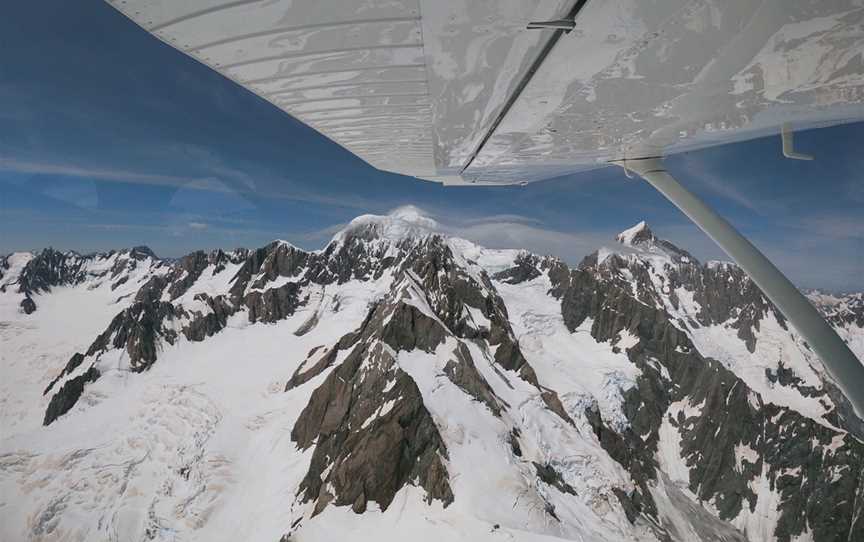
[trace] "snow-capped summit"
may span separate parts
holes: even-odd
[[[651,244],[657,239],[644,220],[640,222],[628,229],[620,233],[616,237],[616,241],[626,246],[633,247]]]
[[[149,257],[154,260],[158,260],[158,258],[154,252],[149,247],[142,245],[133,247],[129,251],[129,257],[136,260],[143,260]]]
[[[604,262],[612,253],[628,257],[638,257],[648,255],[661,260],[679,263],[699,263],[691,254],[669,241],[657,237],[644,220],[621,232],[615,238],[618,245],[614,247],[603,248],[598,253],[599,262]]]
[[[440,231],[439,224],[420,209],[414,206],[409,205],[396,208],[386,215],[374,215],[370,214],[358,216],[334,236],[332,242],[342,242],[350,238],[375,239],[381,239],[391,241],[401,241],[407,238],[413,238],[422,237]]]

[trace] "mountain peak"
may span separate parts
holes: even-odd
[[[137,260],[142,260],[149,257],[155,260],[158,259],[156,255],[149,247],[142,245],[129,249],[129,256]]]
[[[639,253],[654,254],[664,254],[670,257],[675,261],[681,263],[698,263],[696,259],[686,251],[678,247],[672,243],[664,239],[658,238],[649,227],[645,221],[641,221],[632,227],[620,233],[616,236],[616,241],[625,247],[632,249]]]
[[[656,238],[644,220],[640,222],[628,229],[620,233],[616,237],[616,241],[626,246],[636,246],[649,244],[653,244]]]
[[[396,208],[386,215],[375,215],[369,214],[358,216],[334,236],[333,241],[338,242],[355,237],[366,239],[382,239],[397,241],[407,238],[424,236],[439,231],[439,224],[420,209],[414,206],[409,205]]]

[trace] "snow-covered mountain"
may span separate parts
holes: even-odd
[[[491,250],[437,233],[439,225],[415,209],[403,208],[387,216],[359,216],[321,250],[309,253],[280,240],[256,250],[200,252],[166,262],[144,248],[86,256],[48,249],[38,254],[12,254],[0,261],[0,394],[0,539],[5,540],[570,540],[864,540],[864,427],[804,342],[738,267],[722,262],[701,263],[640,223],[572,269],[557,259],[514,250]],[[864,358],[864,303],[861,293],[842,297],[810,294],[859,357]]]

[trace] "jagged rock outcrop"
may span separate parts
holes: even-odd
[[[836,326],[841,327],[855,327],[860,328],[864,327],[864,293],[860,292],[854,293],[836,295],[826,294],[816,291],[812,291],[807,294],[810,299],[825,316],[827,320]]]
[[[305,499],[316,502],[315,513],[319,512],[328,504],[352,506],[355,512],[362,513],[371,499],[385,510],[399,489],[408,482],[415,483],[425,489],[429,500],[438,499],[448,504],[454,500],[442,459],[446,459],[446,449],[416,386],[408,375],[399,369],[384,343],[378,342],[371,349],[362,344],[316,389],[292,431],[292,438],[302,450],[316,443],[309,470],[301,486]]]
[[[50,290],[53,286],[72,285],[80,282],[83,278],[82,266],[85,262],[85,258],[74,252],[60,252],[51,248],[46,248],[28,262],[18,279],[19,292],[32,294]]]
[[[178,310],[170,303],[158,301],[150,303],[137,303],[116,316],[112,321],[107,330],[100,335],[87,351],[89,356],[112,348],[125,350],[129,357],[131,369],[137,372],[145,370],[156,361],[159,339],[163,340],[169,344],[173,344],[177,337],[177,332],[172,324],[179,316]]]
[[[76,352],[69,360],[63,369],[48,385],[43,392],[43,395],[47,395],[62,378],[69,375],[82,364],[86,357],[83,354]]]
[[[86,372],[67,381],[51,399],[47,408],[43,421],[43,425],[47,426],[71,409],[76,403],[82,394],[86,384],[94,382],[99,378],[100,374],[97,369],[90,367]]]
[[[441,500],[446,505],[454,499],[445,465],[446,447],[412,377],[400,368],[395,358],[399,352],[421,350],[432,354],[449,339],[457,344],[442,372],[467,395],[486,406],[496,418],[510,405],[498,397],[474,365],[470,352],[459,339],[485,339],[497,348],[495,359],[504,371],[514,371],[536,387],[551,410],[572,424],[554,390],[540,390],[534,372],[519,350],[503,302],[485,273],[475,276],[457,264],[454,255],[444,239],[434,235],[408,248],[403,258],[393,258],[399,270],[391,292],[371,309],[361,326],[332,345],[315,348],[286,385],[287,390],[302,385],[331,367],[340,351],[351,350],[342,363],[332,369],[321,385],[316,388],[294,427],[291,437],[302,450],[315,445],[310,466],[301,488],[303,501],[314,501],[316,514],[329,504],[349,506],[357,513],[364,511],[370,499],[386,510],[396,492],[408,482],[424,487],[428,498]],[[484,321],[480,325],[465,307],[472,307]],[[556,479],[552,486],[572,490],[564,482]]]
[[[864,537],[864,524],[858,520],[864,506],[856,496],[861,489],[861,465],[864,460],[864,445],[851,435],[777,405],[764,403],[758,393],[720,363],[700,355],[688,335],[664,309],[657,288],[650,288],[650,262],[613,255],[602,261],[590,256],[578,269],[566,270],[562,264],[534,261],[535,268],[548,272],[552,286],[550,293],[560,300],[563,320],[572,332],[590,318],[592,337],[613,344],[623,331],[640,339],[625,351],[631,361],[642,370],[635,387],[625,392],[624,411],[631,425],[620,432],[606,425],[594,407],[584,412],[603,448],[631,473],[638,489],[630,494],[618,494],[632,521],[640,512],[656,518],[656,506],[650,493],[659,468],[655,458],[662,424],[669,423],[680,438],[680,453],[690,470],[688,488],[702,500],[712,503],[721,519],[732,521],[756,512],[758,498],[771,498],[754,490],[763,483],[782,496],[774,534],[778,540],[789,540],[808,531],[818,540],[849,540]],[[706,321],[725,321],[735,313],[742,328],[755,324],[773,307],[736,266],[700,266],[692,262],[667,274],[702,298]],[[781,364],[778,372],[767,375],[774,381],[797,382]],[[623,281],[615,271],[626,268],[634,281]],[[501,276],[533,276],[522,269]],[[843,470],[854,474],[840,481],[834,473]],[[752,352],[751,336],[738,334]],[[653,235],[640,237],[642,245],[653,242]],[[798,385],[804,395],[817,391]],[[832,422],[845,426],[841,418],[831,417]],[[643,286],[634,294],[632,282]]]
[[[497,397],[488,383],[478,371],[472,359],[470,352],[463,343],[459,343],[453,353],[453,358],[444,366],[444,372],[451,381],[477,401],[483,403],[496,416],[501,416],[502,407],[510,407],[507,403]]]
[[[328,504],[352,506],[355,512],[362,513],[371,499],[385,510],[399,489],[410,482],[425,488],[429,500],[438,499],[448,504],[454,500],[443,461],[447,456],[446,447],[413,379],[399,367],[395,357],[400,350],[420,349],[432,353],[442,341],[446,331],[440,323],[405,301],[406,291],[396,291],[389,300],[378,304],[358,336],[346,340],[355,343],[351,352],[327,377],[313,393],[308,404],[301,413],[292,431],[292,438],[302,450],[315,445],[309,470],[301,486],[304,500],[316,502],[315,513],[319,512]]]
[[[20,303],[21,308],[25,314],[32,314],[37,308],[35,303],[32,298],[27,294]]]
[[[112,291],[128,283],[131,274],[142,268],[146,269],[145,273],[153,273],[164,264],[148,247],[136,247],[128,250],[82,255],[72,251],[61,252],[49,247],[36,254],[20,253],[4,257],[2,263],[8,274],[11,267],[10,257],[25,262],[14,277],[0,275],[0,292],[5,292],[12,288],[24,296],[18,304],[25,314],[31,314],[39,308],[34,298],[43,293],[50,293],[54,287],[73,287],[89,281],[91,287],[96,287],[104,280],[108,282]]]

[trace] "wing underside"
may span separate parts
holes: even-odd
[[[380,169],[452,184],[475,183],[504,184],[538,180],[599,166],[616,159],[662,155],[776,133],[785,122],[799,129],[864,120],[864,0],[503,0],[367,0],[360,2],[321,0],[107,0],[145,30],[253,92]],[[527,29],[528,22],[573,19],[572,32],[558,27]]]

